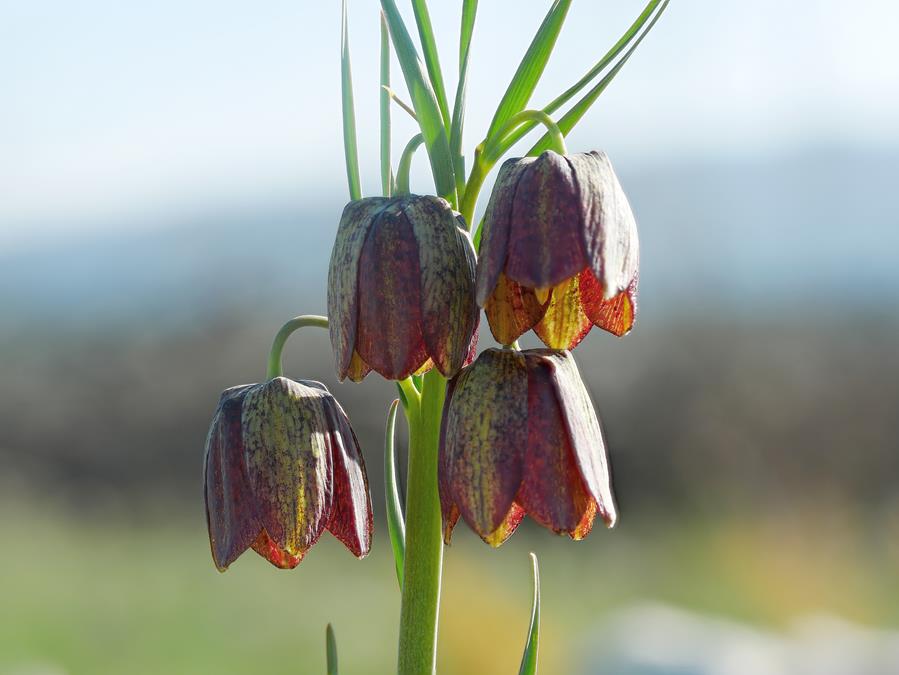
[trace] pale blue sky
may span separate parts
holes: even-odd
[[[340,140],[338,58],[339,2],[170,0],[143,3],[103,0],[7,2],[0,5],[0,247],[60,232],[152,220],[166,211],[267,198],[314,199],[319,192],[342,190],[344,178]],[[568,143],[572,149],[602,148],[630,166],[712,155],[735,157],[776,153],[812,144],[899,146],[899,5],[883,0],[819,0],[815,2],[672,0],[669,10]],[[494,108],[549,2],[482,0],[475,37],[466,149],[479,141]],[[531,104],[541,106],[588,69],[641,9],[640,0],[576,0],[553,59]],[[350,0],[351,39],[365,187],[377,190],[377,77],[378,3],[374,0]],[[454,88],[459,1],[431,0],[431,8],[450,88]],[[410,122],[397,112],[394,145],[398,150],[414,132]],[[397,89],[402,89],[398,67],[393,68]],[[419,190],[431,187],[419,176]]]

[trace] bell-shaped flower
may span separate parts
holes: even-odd
[[[515,531],[525,514],[548,529],[580,540],[590,531],[596,514],[611,528],[616,519],[607,454],[600,424],[570,352],[546,350],[523,351],[488,349],[449,383],[441,432],[438,478],[446,544],[460,515],[485,542],[498,547]]]
[[[485,310],[492,331],[498,342],[508,345],[532,328],[546,345],[555,349],[573,349],[595,325],[621,337],[633,327],[637,306],[639,247],[635,220],[627,199],[605,153],[590,152],[564,156],[548,150],[539,156],[508,160],[502,165],[485,214],[477,276],[477,301]]]
[[[249,547],[280,568],[294,568],[326,528],[360,559],[369,553],[372,530],[372,512],[365,466],[355,435],[342,408],[322,383],[276,377],[263,383],[229,388],[222,394],[207,437],[205,455],[205,495],[208,528],[213,558],[218,570],[223,571]]]
[[[328,307],[332,347],[336,357],[338,377],[359,381],[372,369],[387,379],[400,380],[435,367],[446,377],[454,376],[469,358],[475,344],[479,311],[474,298],[476,255],[466,232],[459,227],[459,217],[445,200],[431,196],[406,195],[392,198],[368,198],[348,203],[342,215],[330,263],[328,285]]]

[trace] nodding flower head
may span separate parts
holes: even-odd
[[[367,198],[349,203],[344,209],[330,261],[328,291],[331,343],[336,356],[338,377],[359,381],[372,369],[387,379],[399,380],[435,367],[445,376],[452,377],[469,360],[476,342],[479,311],[474,299],[475,254],[467,234],[459,226],[459,217],[445,200],[431,196],[408,195],[391,198]]]
[[[502,166],[486,210],[477,276],[477,302],[485,309],[492,332],[498,341],[508,345],[532,328],[546,345],[555,349],[573,349],[595,325],[620,337],[630,331],[636,318],[639,251],[636,223],[630,206],[606,154],[597,152],[563,155],[546,150],[541,156],[507,160]]]
[[[294,568],[326,528],[341,541],[360,559],[369,553],[372,530],[372,512],[365,468],[359,446],[344,411],[322,383],[308,381],[294,381],[280,376],[259,384],[234,387],[223,391],[207,437],[205,456],[205,490],[207,518],[212,554],[216,567],[222,572],[250,546],[278,568]]]
[[[540,524],[556,532],[581,540],[590,530],[597,514],[610,528],[616,520],[607,454],[599,421],[570,352],[546,350],[523,351],[488,349],[450,382],[445,403],[438,472],[445,541],[449,543],[453,529],[460,515],[487,543],[498,547],[513,533],[526,514]]]

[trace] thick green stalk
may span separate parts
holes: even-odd
[[[400,628],[398,671],[400,675],[429,675],[434,672],[436,664],[437,633],[443,550],[440,503],[437,482],[437,463],[441,420],[447,380],[435,369],[424,375],[420,406],[410,405],[407,409],[410,431],[410,442],[406,507],[406,547]]]

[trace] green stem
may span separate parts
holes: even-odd
[[[461,198],[460,211],[470,230],[474,227],[473,218],[478,197],[487,175],[496,163],[511,146],[509,139],[521,125],[536,122],[546,126],[551,143],[550,148],[562,155],[567,154],[564,135],[558,125],[546,112],[539,110],[524,110],[514,115],[492,136],[486,139],[476,148],[472,170]]]
[[[560,128],[552,118],[545,112],[541,110],[524,110],[514,115],[497,131],[495,135],[485,142],[487,159],[493,164],[512,146],[509,140],[510,135],[520,126],[529,122],[536,122],[542,124],[547,128],[551,141],[550,148],[563,155],[567,153],[564,136]]]
[[[461,198],[461,203],[460,212],[470,232],[474,226],[473,218],[478,197],[489,169],[485,164],[483,153],[485,144],[481,143],[475,150],[472,170]]]
[[[423,135],[419,133],[410,140],[404,149],[397,169],[396,180],[396,194],[400,195],[409,194],[410,190],[410,175],[412,158],[417,149],[424,143],[424,139]]]
[[[304,315],[293,318],[284,324],[275,336],[268,358],[267,380],[283,375],[282,362],[282,354],[285,343],[292,333],[301,328],[311,326],[327,329],[329,325],[327,317],[315,315]]]
[[[437,633],[443,549],[440,505],[437,482],[438,449],[443,406],[446,389],[446,380],[435,368],[424,376],[420,404],[406,407],[410,430],[410,441],[406,509],[406,549],[400,626],[398,671],[400,675],[427,675],[434,672],[436,664]]]

